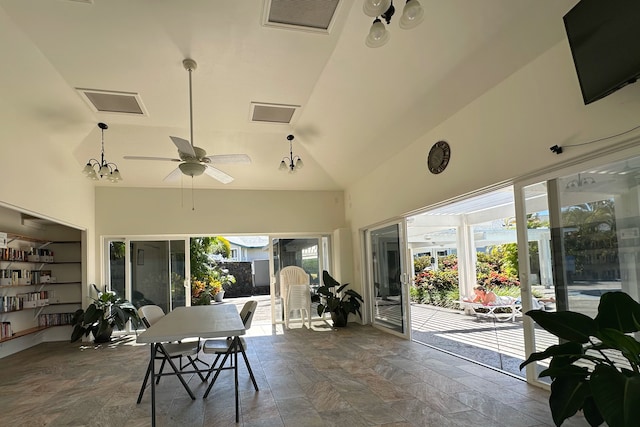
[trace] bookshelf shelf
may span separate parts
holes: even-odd
[[[1,274],[0,289],[0,343],[43,331],[53,326],[68,325],[77,307],[81,305],[82,293],[82,244],[71,231],[67,235],[76,239],[66,241],[44,240],[26,236],[7,233],[7,248],[0,248],[0,270]],[[34,314],[21,314],[28,311]]]
[[[38,326],[26,329],[25,329],[18,332],[14,333],[10,336],[1,338],[0,343],[8,341],[25,336],[39,332],[49,328],[47,327],[49,326]]]
[[[47,329],[60,326],[70,326],[65,324],[59,325],[38,326],[22,330],[13,334],[12,336],[6,337],[0,339],[0,343],[6,342],[12,340],[22,337],[41,332]]]

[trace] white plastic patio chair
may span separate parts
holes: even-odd
[[[296,310],[300,310],[300,314],[303,324],[305,319],[303,312],[304,310],[307,316],[309,328],[311,327],[311,299],[310,276],[305,270],[297,266],[286,266],[280,272],[280,279],[281,295],[283,303],[283,307],[285,326],[289,328],[289,320],[291,311]]]

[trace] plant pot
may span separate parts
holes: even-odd
[[[219,291],[219,292],[215,294],[214,298],[215,302],[222,302],[223,300],[224,295],[224,291]]]
[[[97,343],[107,343],[111,341],[112,331],[113,333],[113,329],[110,325],[102,333],[98,333],[98,327],[91,331],[94,336],[94,342]]]
[[[331,317],[333,324],[334,327],[346,327],[347,325],[348,313],[340,312],[331,312]]]

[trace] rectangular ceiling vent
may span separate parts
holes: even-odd
[[[93,4],[94,0],[66,0],[71,2],[80,3]]]
[[[251,102],[251,109],[250,120],[253,122],[272,123],[283,124],[291,124],[295,117],[296,117],[300,107],[299,105],[295,105],[275,104]]]
[[[263,15],[263,25],[297,30],[317,32],[325,33],[329,33],[334,23],[341,0],[265,0],[265,5]]]
[[[91,89],[76,88],[76,89],[94,112],[101,112],[125,114],[141,116],[146,116],[147,114],[139,95],[138,93],[97,90]]]

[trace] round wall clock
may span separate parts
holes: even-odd
[[[449,144],[445,141],[437,141],[431,148],[427,157],[427,166],[430,172],[434,174],[438,174],[444,171],[448,164],[450,159],[451,152]]]

